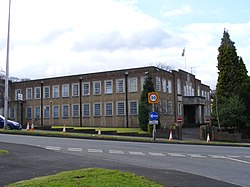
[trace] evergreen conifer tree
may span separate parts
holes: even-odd
[[[223,37],[221,40],[221,44],[218,50],[219,54],[217,58],[218,62],[218,67],[217,65],[219,72],[218,81],[216,87],[216,96],[219,98],[226,97],[226,98],[236,94],[237,95],[242,88],[246,85],[248,77],[247,73],[248,73],[245,65],[242,58],[237,55],[236,49],[234,45],[235,44],[230,38],[228,31],[224,30]]]
[[[152,75],[149,73],[148,73],[143,86],[143,90],[141,96],[139,106],[139,125],[142,130],[147,131],[149,120],[149,114],[152,110],[152,108],[151,104],[148,103],[148,92],[155,92],[154,87]]]
[[[230,117],[228,115],[234,113],[241,114],[242,116],[236,115],[234,121],[238,121],[242,123],[243,116],[242,115],[246,115],[246,110],[242,111],[235,111],[238,109],[240,110],[240,107],[232,108],[233,107],[228,108],[227,102],[234,101],[237,105],[241,106],[242,101],[245,109],[247,104],[240,96],[246,86],[247,88],[249,78],[247,74],[248,72],[242,58],[237,55],[236,49],[234,45],[235,43],[231,41],[230,36],[227,30],[224,30],[223,36],[221,40],[221,44],[219,48],[218,47],[219,54],[217,58],[218,62],[218,66],[217,67],[219,71],[218,73],[218,77],[215,94],[213,106],[213,111],[212,115],[213,119],[219,119],[215,111],[219,111],[219,114],[222,114],[222,111],[228,111],[226,116],[224,112],[219,118],[221,118],[221,126],[232,126],[232,124],[228,125],[225,119]],[[237,123],[234,125],[240,127]],[[217,120],[213,120],[214,123]]]

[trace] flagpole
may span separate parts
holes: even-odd
[[[8,86],[9,76],[9,48],[10,32],[10,16],[11,4],[11,0],[9,0],[9,9],[8,20],[8,24],[7,41],[7,46],[6,63],[6,68],[5,85],[5,89],[4,106],[4,115],[5,119],[4,124],[4,129],[7,129],[8,111],[8,101],[9,95],[8,97],[8,92],[9,88],[8,90],[9,84]]]
[[[187,70],[186,67],[186,55],[184,55],[185,59],[185,72]]]
[[[185,65],[185,72],[186,70],[186,58],[185,51],[185,47],[183,48],[182,57],[184,57]]]

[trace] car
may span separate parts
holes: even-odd
[[[20,130],[22,129],[22,125],[19,123],[14,121],[8,120],[7,121],[7,129]],[[0,116],[0,128],[4,128],[4,125],[5,119],[1,114]]]

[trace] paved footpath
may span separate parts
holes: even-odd
[[[5,186],[11,183],[19,181],[33,178],[39,176],[43,176],[58,173],[58,172],[83,168],[96,167],[106,168],[132,172],[145,177],[148,179],[168,187],[187,187],[191,186],[196,187],[200,186],[204,187],[208,186],[219,187],[232,187],[236,185],[234,185],[220,181],[215,180],[200,176],[177,171],[169,170],[154,169],[120,163],[91,157],[81,157],[74,155],[61,153],[37,147],[15,144],[6,143],[0,142],[0,149],[4,149],[9,151],[9,154],[0,157],[0,186]]]

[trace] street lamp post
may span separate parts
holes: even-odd
[[[9,84],[8,86],[9,76],[9,48],[10,32],[10,16],[11,4],[11,0],[9,0],[9,9],[8,20],[8,24],[7,41],[7,46],[6,63],[6,68],[5,85],[5,89],[4,106],[4,114],[5,118],[4,125],[4,129],[7,129],[7,125],[8,109],[8,92],[9,88],[8,90]]]
[[[45,82],[41,81],[41,87],[40,88],[41,92],[40,90],[41,94],[40,97],[41,95],[41,114],[40,121],[41,119],[40,123],[42,124],[40,124],[42,127],[44,122],[43,117],[43,110],[44,112],[43,103],[43,87],[44,83]]]
[[[84,78],[80,77],[79,80],[79,97],[80,99],[79,100],[80,104],[79,109],[80,107],[80,127],[82,127],[82,79]]]
[[[126,127],[128,128],[129,127],[128,118],[128,72],[126,72],[124,73],[125,79],[125,111],[126,115],[125,113],[126,117]]]

